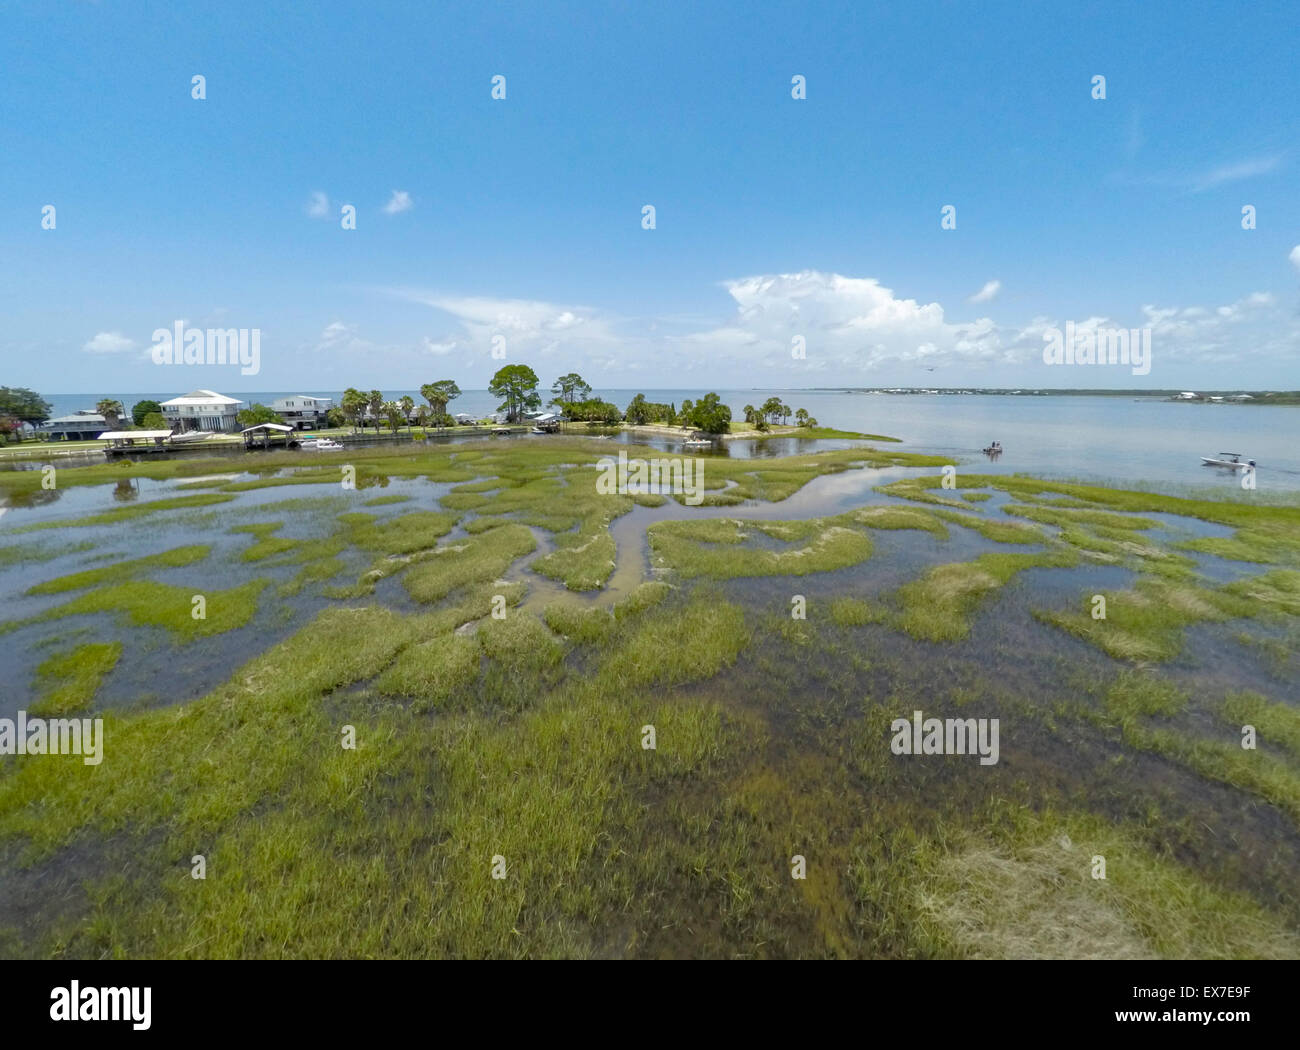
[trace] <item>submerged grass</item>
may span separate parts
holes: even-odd
[[[601,588],[615,568],[616,544],[605,527],[590,531],[582,531],[562,536],[555,551],[534,561],[531,566],[532,570],[542,575],[562,581],[569,590],[578,591],[596,590]]]
[[[1257,693],[1244,691],[1229,695],[1222,705],[1221,714],[1228,721],[1242,725],[1254,725],[1260,738],[1269,743],[1278,745],[1300,759],[1300,711],[1285,704],[1270,701]]]
[[[514,561],[536,549],[536,541],[528,528],[518,524],[509,524],[485,533],[439,547],[424,560],[412,563],[402,576],[403,586],[415,601],[428,603],[440,600],[459,588],[476,583],[489,582],[502,576]]]
[[[224,590],[208,590],[199,594],[192,589],[146,581],[132,581],[101,586],[77,598],[30,618],[0,623],[0,635],[30,624],[55,620],[71,616],[104,613],[114,614],[121,622],[134,626],[160,627],[168,631],[177,641],[186,642],[236,629],[247,624],[256,612],[258,597],[269,581],[261,578]],[[203,597],[202,616],[197,615],[201,606],[193,600],[197,597]]]
[[[871,556],[873,545],[870,537],[860,530],[824,521],[793,523],[708,519],[695,522],[659,522],[647,529],[654,564],[672,569],[685,578],[700,577],[723,579],[746,576],[799,576],[843,568],[861,563]],[[743,542],[754,532],[777,540],[801,544],[778,550],[753,547]]]
[[[116,665],[122,653],[122,642],[106,643],[87,643],[50,657],[37,667],[37,685],[38,699],[30,707],[31,714],[43,717],[58,717],[82,711],[90,706],[102,680]]]
[[[902,609],[892,621],[914,638],[949,642],[966,638],[970,631],[971,615],[980,603],[1007,583],[1019,572],[1036,567],[1074,567],[1078,562],[1078,555],[1069,549],[1059,548],[1034,554],[1004,553],[986,553],[970,562],[941,565],[929,570],[921,579],[904,585],[896,592],[895,599]]]
[[[358,453],[359,481],[425,477],[459,484],[437,511],[327,518],[328,536],[286,542],[277,520],[245,528],[266,567],[299,566],[281,595],[334,578],[367,552],[378,557],[363,583],[395,574],[424,609],[406,616],[382,607],[329,608],[196,702],[105,716],[109,757],[94,770],[76,761],[0,761],[0,846],[27,883],[54,867],[76,873],[72,902],[62,912],[20,917],[5,942],[18,955],[72,957],[502,957],[699,955],[737,957],[1295,957],[1297,910],[1264,882],[1228,878],[1215,832],[1188,839],[1199,815],[1232,818],[1215,799],[1180,798],[1172,820],[1159,786],[1117,814],[1093,785],[1090,759],[1061,763],[1086,730],[1110,772],[1138,752],[1296,815],[1296,711],[1264,695],[1235,693],[1205,719],[1194,684],[1129,670],[1089,693],[1096,705],[1050,704],[1049,662],[1041,667],[1046,697],[1002,697],[996,678],[1007,654],[954,648],[937,675],[917,672],[917,638],[952,642],[968,635],[979,607],[1025,568],[1079,565],[1080,551],[1150,566],[1135,588],[1154,606],[1192,616],[1265,607],[1278,617],[1300,616],[1300,574],[1280,571],[1212,588],[1188,576],[1187,563],[1108,516],[1140,509],[1072,489],[1039,526],[990,518],[963,478],[959,514],[926,506],[878,505],[812,521],[688,520],[656,526],[682,583],[646,582],[610,609],[563,596],[535,615],[519,606],[529,585],[515,561],[536,549],[532,528],[555,532],[554,551],[531,566],[571,585],[604,582],[609,523],[634,501],[595,493],[592,466],[602,443],[564,439]],[[965,563],[937,566],[877,601],[809,590],[809,622],[754,615],[754,605],[782,592],[780,582],[695,583],[696,577],[792,577],[866,559],[875,529],[916,529],[926,558],[955,525],[997,542],[1035,542],[1035,552],[992,551]],[[1006,769],[898,758],[888,750],[890,719],[913,705],[969,707],[994,697],[1016,716],[1016,761]],[[786,498],[811,478],[862,465],[930,465],[862,449],[779,460],[706,462],[711,493],[719,499]],[[201,627],[190,618],[190,591],[111,576],[92,579],[85,609]],[[118,655],[86,644],[47,659],[37,677],[67,705],[88,704]],[[207,595],[209,622],[256,608],[262,581]],[[1050,490],[1013,478],[1022,505],[1042,508]],[[1242,751],[1237,729],[1248,722],[1260,731],[1260,750]],[[320,460],[281,460],[316,484]],[[1270,871],[1284,867],[1291,840],[1275,843]],[[208,859],[205,882],[188,877],[195,852]],[[807,879],[790,879],[791,854],[807,857]],[[1107,857],[1107,880],[1090,878],[1095,854]]]
[[[28,564],[47,561],[70,554],[94,550],[95,544],[89,541],[75,544],[55,545],[40,543],[15,544],[0,546],[0,570],[16,564]]]
[[[1278,570],[1213,588],[1193,580],[1144,574],[1130,590],[1100,592],[1105,603],[1102,607],[1089,595],[1079,610],[1047,611],[1035,610],[1036,617],[1094,644],[1117,659],[1163,661],[1177,657],[1182,650],[1186,628],[1196,623],[1225,621],[1231,619],[1300,615],[1300,571]]]
[[[1215,890],[1166,857],[1152,854],[1130,831],[1085,813],[1035,812],[1026,808],[1009,814],[1004,808],[988,834],[961,833],[928,867],[914,893],[932,939],[951,946],[945,953],[968,958],[1024,959],[1293,958],[1300,949],[1300,939],[1282,929],[1247,895]],[[1106,879],[1093,877],[1098,857],[1105,859]]]
[[[191,545],[140,558],[116,562],[110,565],[53,578],[32,586],[25,592],[30,595],[54,594],[129,580],[157,568],[176,568],[186,566],[205,559],[212,549],[206,545]]]
[[[235,496],[219,494],[197,494],[149,501],[71,520],[38,522],[18,527],[10,531],[17,533],[61,528],[98,526],[116,524],[159,512],[208,506],[233,500]]]

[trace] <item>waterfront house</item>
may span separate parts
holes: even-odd
[[[97,438],[104,431],[107,421],[102,414],[88,410],[81,410],[70,415],[48,419],[37,428],[38,432],[49,436],[49,440],[89,440]]]
[[[271,407],[285,423],[299,430],[312,429],[319,429],[327,425],[326,417],[333,405],[333,398],[302,395],[294,395],[275,399]]]
[[[162,412],[174,431],[181,432],[196,430],[223,432],[233,432],[238,429],[237,414],[243,402],[220,394],[211,390],[199,389],[177,398],[162,403]]]

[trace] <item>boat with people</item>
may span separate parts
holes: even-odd
[[[988,446],[983,448],[981,451],[985,454],[991,457],[999,456],[1002,453],[1003,449],[999,441],[994,441]]]
[[[304,450],[311,451],[338,451],[344,449],[344,445],[329,438],[319,438],[303,442],[300,447]]]
[[[1201,457],[1202,465],[1237,470],[1253,470],[1256,465],[1254,460],[1241,461],[1242,453],[1228,452],[1219,452],[1217,457]]]

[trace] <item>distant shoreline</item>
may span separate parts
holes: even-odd
[[[1240,389],[1188,391],[1175,389],[1161,390],[1137,389],[1056,389],[962,388],[875,387],[867,388],[833,387],[809,389],[806,393],[831,393],[853,395],[882,395],[1021,396],[1025,397],[1052,396],[1126,397],[1135,399],[1193,404],[1277,404],[1300,405],[1300,391],[1268,391]],[[1193,393],[1194,397],[1182,397],[1187,393]]]

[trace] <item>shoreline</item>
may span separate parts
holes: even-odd
[[[490,436],[496,431],[507,430],[512,434],[531,434],[531,424],[524,423],[487,426],[459,426],[436,430],[414,427],[393,433],[352,432],[348,427],[301,431],[299,440],[311,440],[319,437],[360,439],[354,444],[369,444],[434,437],[461,436],[468,438]],[[721,441],[785,438],[863,440],[902,443],[902,439],[883,435],[866,434],[819,427],[775,426],[765,433],[754,429],[712,436]],[[0,447],[0,463],[7,460],[83,456],[105,451],[106,443],[97,440],[70,442],[29,440],[20,444]],[[559,433],[570,436],[596,435],[603,431],[614,431],[687,440],[695,429],[656,424],[629,424],[589,427],[584,423],[564,423]],[[188,447],[194,450],[239,447],[244,442],[238,433],[217,435]],[[186,450],[186,446],[178,446],[168,451],[177,452]],[[413,434],[416,429],[422,430],[420,435]]]

